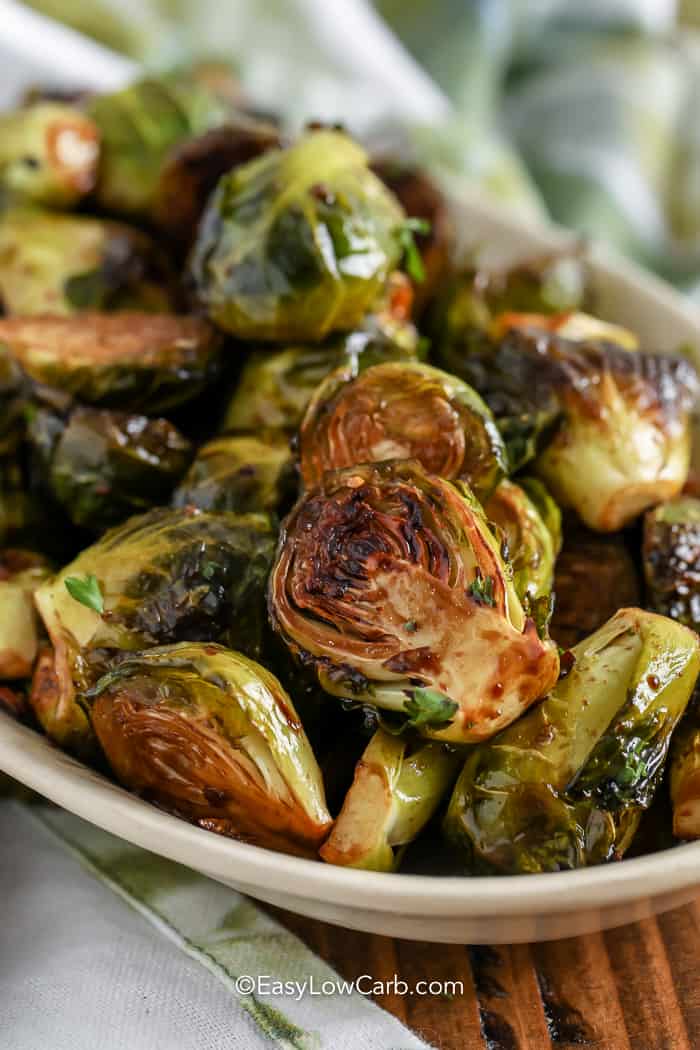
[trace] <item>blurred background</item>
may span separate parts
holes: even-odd
[[[700,298],[700,0],[431,0],[249,0],[46,0],[34,0],[32,6],[148,69],[164,69],[204,60],[233,64],[247,95],[261,107],[283,113],[292,126],[310,118],[342,121],[366,137],[395,135],[416,157],[456,182],[478,187],[534,218],[551,217],[586,234],[609,242]],[[6,63],[0,86],[6,98],[15,85]],[[40,60],[50,80],[53,55],[41,52]]]

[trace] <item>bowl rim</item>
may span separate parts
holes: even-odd
[[[0,769],[18,781],[75,814],[124,839],[255,895],[255,890],[325,901],[370,912],[441,917],[519,916],[541,914],[543,906],[552,914],[607,907],[700,885],[700,841],[609,864],[572,871],[506,876],[450,876],[376,872],[339,867],[288,855],[213,834],[154,807],[53,746],[45,737],[0,711]],[[665,315],[674,334],[673,347],[686,340],[695,340],[700,364],[700,309],[661,280],[599,245],[590,244],[584,253],[597,277],[615,286],[617,294],[642,300]],[[572,232],[556,226],[538,227],[505,207],[486,200],[477,192],[466,192],[457,206],[464,216],[477,216],[504,239],[515,241],[516,255],[539,250],[555,250],[580,239]]]

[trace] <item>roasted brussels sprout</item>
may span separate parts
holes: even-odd
[[[296,465],[287,436],[281,431],[264,431],[257,435],[227,435],[214,439],[201,447],[187,474],[173,495],[173,505],[177,507],[193,506],[203,510],[256,511],[276,512],[294,500],[297,484]]]
[[[643,553],[648,602],[654,610],[700,631],[700,499],[687,496],[661,505],[645,514]]]
[[[96,180],[99,151],[99,133],[95,124],[77,108],[53,102],[37,102],[0,117],[0,187],[7,195],[51,206],[70,208],[92,190]]]
[[[228,430],[254,431],[261,427],[278,427],[293,431],[300,425],[308,405],[319,384],[334,370],[344,367],[348,380],[358,373],[361,361],[372,363],[415,360],[419,350],[418,334],[414,326],[393,313],[391,308],[382,303],[377,312],[367,315],[357,331],[333,335],[321,344],[293,346],[272,352],[268,348],[254,351],[244,365],[237,388],[226,412],[224,427]]]
[[[581,308],[587,297],[587,284],[584,260],[577,251],[568,251],[529,259],[512,267],[500,269],[480,267],[466,269],[447,284],[431,311],[430,330],[437,359],[446,370],[462,376],[461,368],[465,357],[478,347],[490,330],[495,319],[505,313],[530,313],[562,315]]]
[[[513,328],[498,342],[486,343],[464,358],[460,373],[486,399],[498,422],[520,420],[535,427],[540,450],[534,466],[560,505],[574,508],[588,526],[598,531],[617,531],[651,505],[680,493],[687,476],[690,456],[689,414],[698,384],[695,371],[685,358],[627,351],[610,342],[575,342],[538,327]]]
[[[482,511],[466,486],[426,475],[417,463],[403,461],[351,468],[324,476],[324,488],[304,495],[285,522],[270,583],[269,602],[272,624],[301,662],[313,668],[325,691],[408,715],[408,725],[419,727],[424,735],[459,743],[485,739],[509,723],[556,682],[559,666],[556,647],[538,635],[534,622],[525,618],[506,567]]]
[[[0,300],[5,314],[27,316],[47,314],[66,315],[89,309],[106,310],[129,309],[157,312],[171,310],[173,303],[171,275],[163,259],[146,235],[128,226],[79,215],[64,215],[28,208],[15,208],[0,214]]]
[[[36,592],[36,603],[55,650],[55,672],[59,680],[54,709],[47,714],[46,707],[36,714],[49,735],[62,745],[74,748],[79,727],[89,739],[89,726],[76,704],[75,694],[93,685],[118,652],[186,640],[227,642],[255,657],[259,652],[264,615],[264,587],[274,552],[275,533],[267,516],[160,509],[132,518],[108,532]]]
[[[582,641],[605,623],[621,607],[637,606],[642,602],[641,582],[635,563],[621,535],[603,535],[592,532],[575,522],[567,521],[563,531],[564,537],[562,549],[556,561],[554,580],[555,605],[550,627],[551,635],[561,647],[570,648]]]
[[[34,382],[79,398],[87,403],[132,410],[141,409],[154,413],[188,400],[203,389],[217,374],[220,341],[212,326],[195,316],[128,312],[113,314],[87,312],[79,317],[0,318],[0,344]]]
[[[574,667],[547,699],[498,736],[470,752],[454,791],[444,824],[447,837],[461,853],[469,870],[523,873],[577,868],[623,856],[644,810],[649,807],[661,778],[673,730],[685,709],[700,669],[700,641],[692,631],[666,618],[637,609],[622,609],[594,635],[574,648]]]
[[[445,196],[437,185],[424,170],[412,164],[393,159],[380,159],[372,163],[372,168],[398,199],[409,217],[422,220],[426,223],[426,230],[416,233],[416,245],[422,262],[420,280],[415,281],[415,314],[420,315],[436,293],[450,268],[454,241],[454,232],[448,204]]]
[[[207,829],[273,849],[313,857],[331,825],[320,772],[292,701],[272,673],[240,654],[216,645],[181,643],[131,655],[97,683],[87,696],[92,726],[114,773],[125,786]]]
[[[64,423],[46,408],[36,411],[30,424],[30,437],[34,436],[44,461],[42,465],[46,482],[53,495],[75,525],[99,532],[135,513],[169,501],[173,488],[186,470],[192,455],[190,442],[166,419],[150,419],[144,416],[81,406],[73,409]]]
[[[460,763],[459,755],[438,743],[421,741],[413,745],[407,738],[392,735],[380,729],[375,732],[356,767],[354,779],[329,837],[319,851],[322,859],[331,864],[380,871],[393,871],[399,866],[405,847],[418,836],[437,808],[453,781]]]
[[[297,340],[320,341],[333,331],[348,331],[359,326],[400,257],[399,234],[404,217],[401,206],[368,167],[365,152],[342,133],[327,131],[310,132],[289,150],[274,150],[222,177],[203,214],[189,267],[198,298],[215,324],[245,340]]]
[[[28,677],[31,673],[38,647],[38,630],[33,598],[34,591],[50,574],[48,566],[43,557],[33,552],[19,549],[0,549],[0,679],[15,679]]]
[[[152,205],[153,221],[176,242],[187,247],[196,233],[197,225],[210,195],[220,178],[236,167],[251,160],[270,149],[280,147],[279,131],[273,126],[241,113],[228,117],[227,123],[184,141],[170,152],[161,167]]]
[[[326,471],[367,463],[401,459],[415,459],[430,473],[449,479],[463,478],[480,498],[488,497],[507,470],[504,445],[490,412],[478,394],[460,380],[428,365],[416,362],[379,364],[362,370],[348,383],[343,367],[332,374],[320,385],[309,406],[300,429],[300,461],[302,477],[307,488],[319,485]]]
[[[670,760],[670,792],[673,811],[673,833],[676,838],[687,839],[700,839],[700,691],[696,691],[695,695],[681,723],[673,737]]]
[[[509,558],[513,568],[515,589],[520,601],[535,600],[551,593],[553,585],[554,567],[562,542],[560,511],[543,485],[536,479],[520,479],[520,485],[503,479],[484,507],[487,518],[499,527],[506,541]]]
[[[25,427],[25,402],[26,386],[23,372],[17,363],[1,345],[0,347],[0,458],[14,453],[23,436]]]
[[[224,123],[229,113],[229,107],[221,98],[191,77],[179,72],[168,76],[145,78],[118,92],[95,96],[88,105],[88,113],[99,129],[102,141],[101,158],[96,195],[99,204],[108,211],[137,217],[148,217],[157,191],[161,168],[169,152],[185,140]]]

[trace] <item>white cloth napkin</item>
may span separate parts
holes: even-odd
[[[340,977],[291,934],[244,897],[189,870],[123,842],[56,808],[7,800],[0,801],[0,902],[0,1047],[4,1050],[256,1050],[273,1046],[301,1050],[425,1050],[427,1045],[362,994],[294,995],[242,995],[235,982],[242,975],[286,981],[340,982]]]

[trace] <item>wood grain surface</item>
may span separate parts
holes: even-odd
[[[599,1050],[700,1050],[700,899],[694,904],[637,924],[594,935],[543,944],[504,946],[460,946],[404,941],[350,931],[274,909],[268,909],[348,980],[365,973],[386,982],[396,974],[411,987],[424,978],[462,981],[464,995],[445,997],[388,994],[375,999],[438,1050],[561,1050],[586,1046]]]

